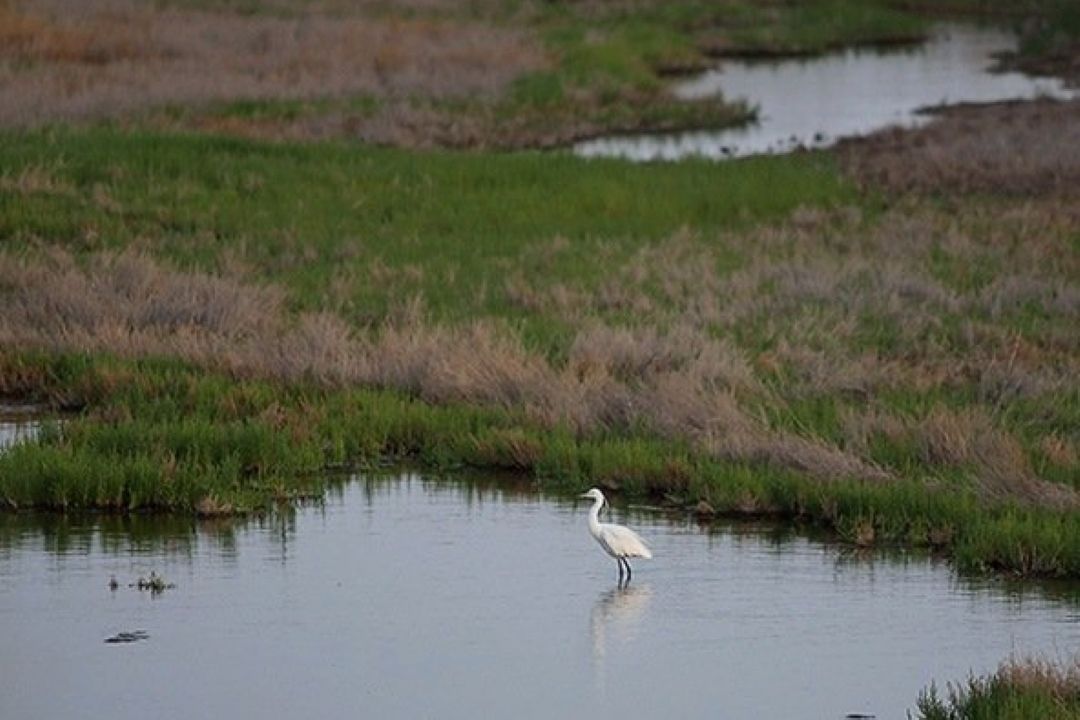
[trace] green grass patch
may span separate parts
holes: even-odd
[[[784,217],[798,206],[827,206],[854,200],[854,191],[823,157],[753,159],[725,164],[692,161],[676,164],[636,165],[614,160],[585,160],[562,154],[413,153],[340,144],[301,145],[269,144],[192,135],[127,134],[107,129],[54,131],[0,135],[0,168],[13,186],[34,172],[50,182],[15,192],[0,192],[0,233],[12,248],[46,241],[82,251],[139,244],[184,266],[215,268],[226,251],[253,265],[265,279],[286,284],[299,307],[318,308],[330,301],[325,292],[333,277],[353,274],[351,308],[360,320],[384,315],[389,305],[420,293],[437,318],[459,320],[475,313],[514,314],[497,291],[515,269],[536,281],[594,285],[607,276],[596,254],[606,252],[614,261],[681,228],[704,230],[735,229]],[[521,262],[535,256],[534,248],[557,237],[573,241],[542,264]],[[384,277],[360,283],[374,265],[385,269]]]
[[[787,5],[781,12],[764,5],[744,5],[733,14],[729,34],[733,51],[767,55],[798,54],[815,54],[850,45],[882,45],[915,42],[925,37],[929,24],[927,20],[887,2],[853,2],[846,0],[816,0]],[[769,21],[771,11],[775,20]]]
[[[334,99],[328,98],[313,100],[287,99],[238,100],[219,104],[209,109],[206,114],[214,117],[237,118],[256,121],[271,120],[294,120],[336,112],[365,115],[373,114],[379,106],[379,99],[369,96],[357,96],[346,98]],[[185,113],[185,108],[173,108],[174,113]]]

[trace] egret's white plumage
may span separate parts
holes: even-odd
[[[593,505],[589,512],[589,531],[604,550],[617,561],[619,569],[619,578],[623,577],[624,564],[628,583],[631,573],[628,557],[652,558],[652,553],[641,538],[635,532],[624,526],[616,524],[599,522],[599,513],[606,501],[604,495],[599,489],[593,488],[580,497],[593,499]]]

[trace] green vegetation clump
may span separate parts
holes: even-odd
[[[971,678],[966,684],[948,685],[946,697],[942,698],[933,685],[919,697],[917,706],[918,720],[1029,720],[1035,718],[1042,720],[1074,720],[1080,716],[1080,662],[1073,660],[1057,664],[1038,660],[1008,661],[995,674],[981,678]]]

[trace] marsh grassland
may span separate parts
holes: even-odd
[[[1077,573],[1078,357],[1077,219],[1069,189],[1052,167],[1010,196],[967,190],[887,199],[872,187],[877,165],[813,156],[648,167],[536,155],[427,154],[344,145],[274,145],[205,137],[58,129],[6,136],[0,226],[10,241],[3,257],[3,392],[81,410],[52,436],[0,458],[0,480],[9,506],[240,510],[289,493],[327,466],[397,457],[448,467],[463,464],[521,469],[545,483],[594,484],[724,513],[773,514],[824,523],[855,543],[908,542],[950,551],[967,567],[1064,577]]]
[[[713,163],[632,164],[537,150],[608,132],[716,127],[747,121],[755,109],[727,101],[683,102],[668,92],[667,76],[703,68],[717,56],[814,54],[835,47],[916,43],[939,12],[972,14],[1022,28],[1021,52],[1002,63],[1080,79],[1080,19],[1072,2],[959,0],[943,8],[881,0],[674,2],[267,2],[4,0],[0,10],[0,397],[66,412],[35,439],[0,453],[0,509],[227,515],[320,495],[332,471],[406,463],[443,470],[467,467],[512,470],[557,493],[599,484],[615,494],[711,516],[761,516],[824,527],[851,545],[917,547],[947,555],[964,571],[1076,580],[1080,567],[1080,101],[946,109],[925,129],[884,133],[821,152]],[[993,676],[926,692],[917,709],[923,719],[1080,716],[1076,664],[1014,661]]]

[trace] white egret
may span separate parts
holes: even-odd
[[[631,576],[631,568],[627,558],[633,557],[652,558],[652,553],[641,538],[633,531],[621,525],[599,522],[599,513],[606,500],[600,489],[593,488],[580,497],[592,499],[594,503],[589,512],[589,531],[604,550],[618,562],[620,584],[622,582],[625,565],[626,582],[629,583]]]

